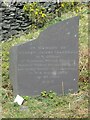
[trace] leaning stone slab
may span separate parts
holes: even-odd
[[[20,95],[30,95],[28,96],[39,95],[43,90],[49,91],[51,90],[55,92],[59,95],[66,94],[70,92],[77,92],[78,90],[78,42],[78,33],[79,21],[79,17],[77,16],[60,22],[54,25],[50,26],[42,32],[41,33],[37,39],[26,42],[12,47],[10,51],[10,78],[12,82],[14,93],[15,95],[19,94]]]

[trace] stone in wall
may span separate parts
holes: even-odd
[[[11,4],[11,5],[10,7],[6,6],[5,6],[3,2],[0,2],[0,14],[1,12],[0,17],[0,28],[2,32],[1,33],[0,40],[6,40],[12,36],[16,35],[20,33],[20,31],[24,31],[28,29],[27,27],[31,24],[33,24],[28,20],[26,20],[26,16],[23,10],[22,9],[24,4],[23,3]]]
[[[27,33],[28,29],[29,31],[29,27],[32,23],[32,19],[31,21],[27,14],[24,13],[23,9],[22,9],[25,3],[26,2],[21,3],[23,2],[14,2],[14,3],[12,2],[7,5],[9,6],[6,6],[1,0],[0,5],[0,23],[1,27],[0,29],[2,29],[2,33],[1,32],[0,34],[2,34],[2,38],[0,35],[0,37],[1,38],[0,40],[5,40],[6,40],[12,36],[19,34],[22,30],[23,31]],[[45,2],[40,2],[40,6],[41,4],[44,8],[45,6],[46,12],[47,13],[51,13],[51,12],[55,13],[55,9],[58,7],[57,4],[52,2],[53,3],[49,2],[51,3]],[[44,26],[39,24],[38,27],[42,27]]]

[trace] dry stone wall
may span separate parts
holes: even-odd
[[[0,3],[0,31],[1,31],[0,35],[1,35],[0,39],[1,41],[6,40],[12,36],[17,35],[21,32],[19,31],[24,31],[28,30],[29,27],[28,26],[32,24],[30,19],[28,17],[24,12],[22,8],[23,8],[24,3],[17,4],[13,4],[13,6],[11,3],[10,7],[6,7],[3,3]]]
[[[25,14],[23,10],[23,5],[24,7],[25,2],[19,2],[9,3],[7,7],[1,0],[0,5],[0,41],[4,41],[9,40],[7,39],[15,35],[17,36],[21,34],[20,33],[24,31],[24,32],[28,32],[29,31],[29,27],[32,23],[31,19],[29,18],[27,14]],[[40,3],[46,8],[47,12],[52,13],[50,12],[54,12],[57,6],[56,7],[56,3]]]

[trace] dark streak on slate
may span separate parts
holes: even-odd
[[[75,93],[78,89],[78,35],[79,17],[77,16],[72,18],[71,18],[58,23],[49,27],[41,33],[39,37],[37,39],[12,47],[10,51],[10,78],[12,81],[13,86],[15,95],[19,94],[20,95],[40,95],[40,92],[45,91],[43,90],[49,91],[51,90],[55,92],[59,95],[63,93],[67,93],[70,91]]]

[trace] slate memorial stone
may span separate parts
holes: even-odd
[[[59,95],[64,94],[66,94],[70,92],[77,92],[78,88],[78,32],[79,22],[79,18],[80,17],[77,16],[73,17],[55,24],[55,25],[50,26],[42,32],[41,33],[37,39],[33,40],[14,46],[10,49],[10,78],[12,81],[13,88],[14,92],[15,95],[19,94],[20,95],[29,95],[27,96],[39,95],[42,91],[46,90],[47,92],[51,90],[55,92]]]

